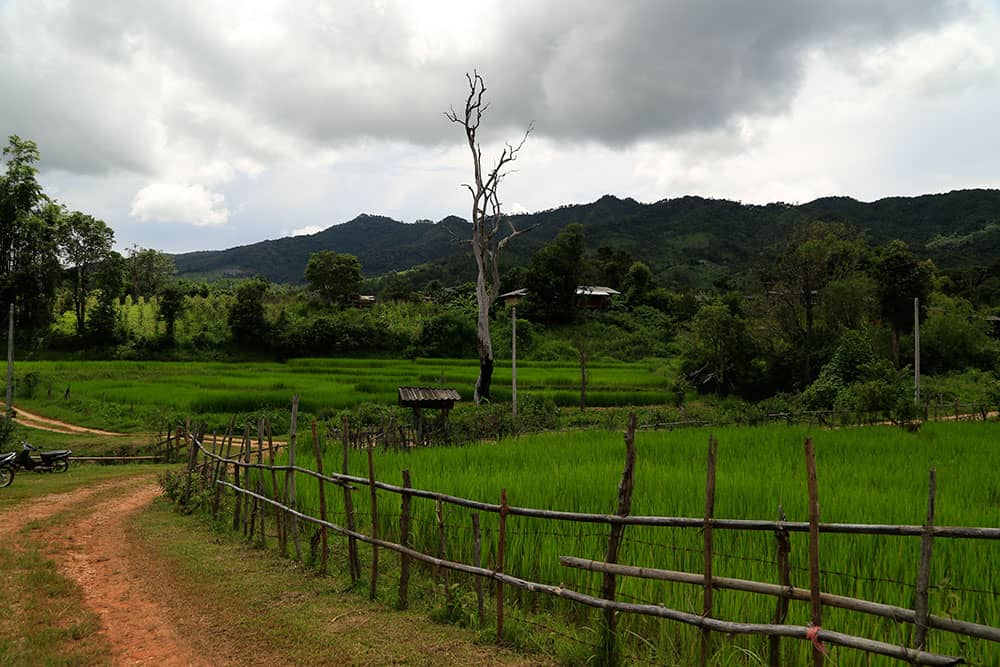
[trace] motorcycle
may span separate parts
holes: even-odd
[[[13,469],[31,470],[37,472],[67,472],[69,465],[69,459],[72,450],[63,450],[41,451],[26,441],[22,441],[22,449],[12,458]],[[38,458],[32,455],[32,452],[37,452]]]
[[[5,454],[0,454],[0,489],[9,486],[13,482],[15,471],[14,459],[16,455],[13,451]]]

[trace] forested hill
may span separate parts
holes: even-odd
[[[590,204],[568,206],[513,218],[520,228],[536,227],[509,246],[508,265],[522,264],[545,242],[551,241],[566,224],[582,223],[590,252],[604,245],[621,249],[646,262],[665,283],[679,287],[707,285],[722,276],[740,273],[773,257],[797,224],[817,220],[857,225],[874,244],[898,237],[910,244],[917,253],[933,258],[941,268],[991,267],[1000,260],[1000,190],[978,189],[915,197],[895,197],[867,203],[844,197],[830,197],[799,205],[776,203],[763,206],[690,196],[644,204],[607,195]],[[303,283],[304,268],[311,253],[326,249],[358,256],[368,276],[424,265],[425,272],[446,282],[471,278],[473,269],[471,258],[464,262],[461,254],[468,252],[459,240],[469,238],[469,224],[456,216],[433,222],[402,223],[382,216],[364,215],[312,235],[271,240],[225,250],[181,254],[174,257],[179,276],[193,278],[263,276],[274,282]]]

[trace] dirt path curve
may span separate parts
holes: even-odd
[[[143,575],[141,564],[134,562],[128,549],[122,547],[127,543],[126,528],[131,518],[160,495],[160,489],[149,477],[120,482],[124,493],[96,505],[79,520],[64,524],[53,530],[53,538],[65,546],[64,555],[59,564],[60,573],[77,582],[83,590],[86,605],[100,617],[102,629],[111,643],[115,665],[156,665],[164,667],[212,664],[198,656],[168,620],[171,616],[166,607],[158,601],[156,583]]]
[[[214,664],[199,657],[166,619],[171,618],[165,607],[157,601],[156,583],[143,576],[141,563],[135,563],[127,546],[126,528],[131,518],[161,493],[150,475],[104,482],[65,493],[44,496],[0,512],[0,539],[19,530],[32,521],[43,521],[58,514],[67,514],[78,518],[51,526],[44,526],[36,533],[56,549],[55,557],[61,574],[77,582],[83,591],[85,604],[100,617],[102,629],[112,646],[114,665],[155,665],[165,667]],[[95,503],[94,496],[103,498]]]
[[[80,426],[49,418],[26,411],[14,404],[15,416],[15,421],[19,423],[32,428],[70,435],[75,434],[86,434],[110,436],[115,437],[127,435],[120,433]],[[6,409],[6,404],[0,400],[0,407]]]
[[[85,603],[100,616],[102,628],[110,640],[116,665],[207,665],[211,663],[198,657],[190,646],[167,620],[172,616],[158,600],[154,583],[145,578],[122,545],[127,541],[125,528],[131,518],[160,495],[160,487],[147,479],[141,485],[128,489],[126,494],[98,504],[90,515],[80,521],[62,527],[63,537],[67,540],[68,553],[59,566],[62,573],[77,582],[83,590]]]

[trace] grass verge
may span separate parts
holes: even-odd
[[[460,628],[430,623],[422,613],[393,611],[384,604],[367,600],[361,591],[349,592],[350,580],[338,575],[319,577],[312,570],[243,543],[234,534],[214,529],[200,518],[178,515],[166,500],[159,500],[135,519],[133,542],[146,551],[151,575],[162,581],[180,629],[199,627],[198,633],[187,633],[199,653],[226,661],[235,659],[244,664],[332,664],[373,665],[396,664],[419,665],[524,665],[547,664],[547,658],[523,655],[477,643],[477,634]],[[237,642],[237,638],[253,637],[252,642]]]

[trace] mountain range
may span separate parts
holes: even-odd
[[[918,254],[932,258],[944,270],[996,266],[1000,261],[1000,189],[976,189],[910,197],[893,197],[865,203],[848,197],[826,197],[803,204],[776,203],[760,205],[690,196],[645,203],[607,195],[589,204],[570,205],[531,214],[510,216],[517,228],[532,229],[509,246],[505,261],[507,266],[525,265],[530,256],[568,224],[581,223],[589,252],[603,246],[621,249],[648,264],[663,284],[673,287],[704,287],[723,276],[737,274],[775,257],[795,226],[810,221],[844,222],[860,229],[871,243],[878,244],[896,238],[906,241]],[[440,220],[405,223],[382,216],[364,214],[314,234],[269,240],[217,251],[200,251],[173,256],[179,277],[204,280],[260,275],[275,283],[304,283],[304,269],[310,254],[324,249],[358,256],[366,277],[414,269],[447,282],[459,282],[475,276],[470,251],[462,242],[470,237],[470,224],[455,215]]]

